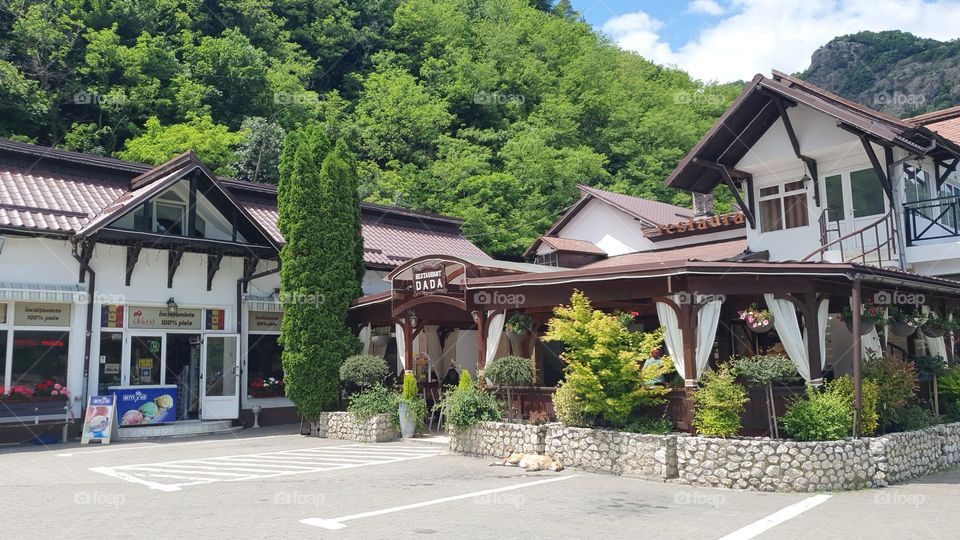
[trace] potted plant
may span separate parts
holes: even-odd
[[[484,370],[485,377],[493,384],[506,389],[507,397],[507,414],[508,420],[513,421],[511,387],[528,386],[533,384],[534,376],[531,359],[515,356],[507,356],[493,360]]]
[[[921,326],[921,330],[925,336],[932,338],[937,338],[942,337],[947,333],[956,329],[957,327],[953,319],[945,317],[941,317],[932,312],[926,315],[925,320]]]
[[[387,345],[390,337],[389,333],[378,331],[380,332],[373,333],[371,337],[371,344],[376,347],[382,347]]]
[[[512,350],[516,352],[520,351],[520,347],[523,341],[532,329],[533,325],[532,317],[526,313],[520,312],[516,312],[509,318],[505,324],[508,339],[510,342]]]
[[[902,308],[895,306],[891,306],[888,310],[890,332],[894,335],[902,337],[908,337],[914,334],[919,327],[923,324],[926,318],[925,315],[915,308],[909,309]]]
[[[885,311],[885,307],[868,302],[863,304],[860,316],[860,335],[865,335],[876,329],[878,325],[883,327],[887,322],[887,317]],[[841,314],[841,317],[845,324],[848,330],[852,333],[853,329],[852,320],[853,322],[853,313],[851,308],[845,307]]]
[[[422,427],[426,410],[426,402],[418,395],[417,382],[412,373],[405,373],[403,381],[403,387],[398,407],[398,416],[401,434],[402,438],[410,438],[414,437],[418,429]]]
[[[738,312],[740,319],[744,321],[748,329],[756,333],[764,333],[768,332],[774,328],[774,319],[771,313],[767,310],[762,310],[752,303],[749,307]]]
[[[52,380],[45,380],[38,383],[31,389],[23,385],[11,386],[5,393],[0,387],[0,417],[31,417],[45,415],[64,414],[71,392],[64,386]]]

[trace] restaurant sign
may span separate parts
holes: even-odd
[[[249,331],[255,332],[260,331],[280,331],[283,312],[249,311]]]
[[[167,307],[130,306],[129,328],[133,329],[167,329],[202,330],[202,309],[189,309],[179,308],[173,311]]]
[[[418,266],[413,269],[413,274],[414,296],[418,296],[448,292],[444,264],[426,264]]]
[[[69,326],[70,322],[71,308],[71,304],[31,303],[17,302],[15,305],[15,311],[14,320],[16,325],[25,326],[45,326],[64,327]]]
[[[681,233],[688,233],[713,230],[720,230],[745,224],[745,215],[741,212],[729,214],[724,214],[701,218],[692,218],[688,220],[677,223],[661,224],[647,236],[662,235],[669,235]]]

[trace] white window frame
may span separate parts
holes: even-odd
[[[781,227],[774,229],[767,229],[767,224],[763,222],[763,213],[760,209],[761,232],[773,232],[805,227],[809,226],[811,221],[809,214],[809,200],[807,206],[807,224],[793,227],[788,227],[787,220],[787,213],[784,201],[785,197],[803,194],[805,198],[808,197],[808,187],[806,182],[801,179],[796,179],[785,182],[766,186],[758,187],[757,193],[758,195],[757,201],[758,210],[764,201],[779,200]],[[777,192],[773,194],[761,195],[763,189],[776,188]],[[786,190],[788,184],[800,183],[802,187],[797,189]]]
[[[188,232],[189,230],[187,220],[187,204],[167,199],[161,199],[157,198],[152,201],[153,206],[152,213],[152,232],[157,233],[166,233],[159,230],[158,214],[158,206],[165,206],[169,208],[176,208],[180,210],[181,216],[180,220],[181,228],[181,236],[189,236]]]
[[[6,305],[6,322],[0,325],[0,330],[7,331],[4,371],[0,382],[4,392],[9,392],[12,381],[14,342],[14,336],[17,331],[33,331],[60,332],[67,336],[67,363],[63,386],[67,386],[70,391],[74,390],[68,386],[71,366],[69,348],[74,338],[70,322],[64,326],[32,326],[15,324],[15,309],[16,301],[5,301],[0,303]],[[41,303],[60,304],[69,304],[71,308],[71,316],[77,305],[69,302],[23,302],[31,304]]]

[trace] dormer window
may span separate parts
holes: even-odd
[[[547,253],[539,254],[535,257],[535,264],[546,266],[559,267],[558,253],[556,251],[552,251]]]
[[[760,188],[759,195],[760,218],[762,230],[766,232],[807,226],[809,222],[806,187],[804,181],[801,180],[780,185]]]
[[[182,236],[185,232],[185,224],[187,203],[172,191],[167,191],[159,196],[154,202],[154,215],[153,231],[158,233]]]

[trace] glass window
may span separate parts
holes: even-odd
[[[843,194],[842,181],[841,175],[833,175],[825,178],[826,195],[829,221],[839,221],[845,219],[845,203]]]
[[[760,201],[761,226],[764,232],[779,230],[783,228],[783,221],[781,207],[781,202],[779,198],[763,200]]]
[[[785,228],[793,228],[807,226],[809,221],[806,190],[803,181],[796,181],[798,182],[787,183],[784,187],[785,194],[783,199]]]
[[[854,218],[883,214],[885,210],[884,199],[885,195],[877,176],[873,169],[850,172],[850,178],[853,212]]]
[[[100,337],[98,387],[98,395],[105,395],[109,386],[118,386],[122,384],[121,375],[123,334],[120,332],[102,332]]]
[[[904,176],[905,196],[906,202],[912,202],[929,199],[929,190],[927,182],[927,174],[923,171],[911,165],[904,165]]]
[[[160,385],[161,377],[162,336],[131,336],[130,365],[130,385]]]
[[[183,206],[177,204],[173,204],[157,201],[155,205],[155,214],[156,232],[175,235],[183,235],[183,225],[185,210]]]
[[[12,357],[12,378],[10,382],[10,387],[23,386],[34,392],[38,384],[50,381],[61,384],[66,386],[66,381],[68,361],[68,344],[69,332],[61,330],[51,331],[34,331],[14,330]]]
[[[280,397],[284,396],[283,380],[284,376],[281,358],[281,348],[279,342],[280,335],[264,335],[250,334],[248,338],[248,397]]]

